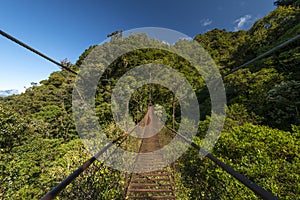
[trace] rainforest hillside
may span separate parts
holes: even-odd
[[[281,199],[300,199],[300,150],[300,40],[297,40],[272,54],[224,78],[227,100],[227,115],[222,134],[215,147],[212,154],[259,185],[276,195]],[[72,93],[76,77],[64,69],[52,73],[48,79],[41,81],[39,86],[33,86],[21,94],[0,98],[0,199],[38,199],[61,181],[91,156],[83,146],[75,128],[72,110]],[[223,75],[236,67],[299,34],[300,34],[300,14],[299,1],[276,1],[277,8],[266,16],[260,19],[247,31],[228,32],[224,30],[215,29],[203,34],[198,35],[193,39],[200,43],[209,53],[216,63]],[[111,93],[119,77],[132,68],[141,64],[154,63],[169,65],[183,74],[191,84],[200,103],[201,119],[197,137],[193,140],[200,145],[210,122],[210,103],[209,94],[203,80],[187,61],[169,52],[155,49],[146,49],[132,52],[122,56],[110,65],[100,82],[95,99],[97,116],[105,134],[112,139],[122,134],[114,122],[111,110]],[[258,199],[257,196],[208,160],[198,158],[197,152],[190,148],[174,165],[177,197],[183,199]],[[61,193],[58,199],[125,199],[125,174],[97,163],[79,177]],[[154,101],[164,107],[167,117],[166,123],[173,124],[176,129],[181,121],[178,101],[168,89],[157,85],[150,85],[138,89],[131,98],[129,108],[135,122],[140,121],[147,109],[150,89]],[[64,62],[63,64],[76,71],[80,69],[84,60],[97,45],[86,49],[75,64]],[[151,40],[145,34],[129,36],[127,39]]]

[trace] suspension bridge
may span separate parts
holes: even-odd
[[[150,103],[148,107],[148,111],[140,123],[137,123],[136,127],[142,127],[144,136],[139,147],[138,153],[140,153],[136,158],[134,165],[137,169],[142,166],[148,168],[148,172],[132,173],[126,175],[126,187],[124,199],[176,199],[176,191],[174,175],[174,171],[171,165],[165,166],[164,163],[165,159],[163,154],[158,154],[154,156],[147,156],[146,152],[153,152],[162,147],[160,142],[161,138],[153,132],[156,132],[158,120],[157,120],[153,111],[153,107]],[[41,198],[43,200],[53,199],[73,181],[96,161],[99,156],[103,154],[114,145],[118,145],[124,142],[131,132],[127,132],[107,144],[103,149],[102,149],[66,178],[59,184]],[[259,197],[265,199],[274,200],[279,198],[253,182],[229,166],[222,162],[211,154],[206,152],[206,158],[210,160],[224,170],[230,175],[240,182],[243,186],[251,190]],[[5,37],[23,47],[66,70],[78,76],[77,72],[76,72],[33,48],[10,35],[0,30],[0,34]],[[224,75],[223,78],[233,73],[238,70],[243,68],[256,61],[271,54],[279,49],[284,47],[297,40],[300,38],[300,33],[298,35],[288,40],[251,60],[240,66],[233,69]],[[198,151],[203,151],[200,146],[186,138],[185,138],[183,134],[177,132],[172,128],[165,125],[165,126],[172,134],[177,135],[185,142],[189,143],[192,147]],[[150,170],[161,165],[160,170]],[[154,135],[148,138],[147,135]]]

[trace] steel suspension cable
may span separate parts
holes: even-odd
[[[181,134],[179,133],[175,130],[165,125],[165,127],[171,131],[176,134],[186,142],[188,143],[197,150],[207,156],[204,156],[208,158],[211,160],[216,164],[235,178],[244,185],[250,189],[256,194],[264,199],[269,200],[279,200],[279,198],[275,196],[271,193],[267,191],[250,180],[224,163],[215,157],[211,154],[207,152],[195,143],[191,141]]]
[[[109,143],[92,157],[76,170],[65,179],[53,189],[44,195],[40,200],[49,200],[55,198],[59,193],[61,191],[68,185],[84,171],[101,155],[107,151],[111,146],[115,144],[122,139],[125,138],[129,135],[135,130],[138,125],[138,124],[135,126],[129,131],[123,134]]]
[[[25,48],[34,53],[47,60],[72,73],[76,75],[78,75],[78,73],[71,69],[65,66],[61,63],[58,62],[44,54],[37,50],[33,48],[19,40],[5,32],[1,30],[0,29],[0,34],[10,40]]]
[[[126,133],[125,133],[106,145],[105,147],[100,150],[97,154],[92,157],[76,170],[65,179],[59,184],[54,188],[43,196],[40,200],[49,200],[54,198],[68,185],[91,165],[96,159],[108,150],[111,146],[115,144],[119,141],[127,137],[136,127],[136,125],[130,132]]]
[[[52,199],[73,180],[86,169],[102,154],[109,148],[114,144],[129,134],[125,134],[116,139],[107,145],[94,156],[86,162],[80,167],[75,171],[61,183],[51,191],[45,195],[42,199]],[[245,177],[223,163],[219,160],[208,153],[206,156],[234,177],[256,193],[265,199],[278,199],[277,197],[255,184],[251,181]],[[0,34],[10,40],[25,48],[38,55],[49,61],[66,70],[78,76],[78,73],[42,53],[1,30],[0,29]],[[300,38],[300,33],[298,35],[288,40],[266,52],[239,66],[231,70],[221,77],[223,78],[256,61],[262,58],[271,54],[279,49],[284,47],[295,41]],[[187,142],[191,144],[194,148],[200,151],[203,151],[198,145],[190,141],[182,135],[176,132],[172,128],[165,126],[173,132],[177,134],[183,139]]]
[[[297,40],[300,39],[300,34],[299,34],[294,37],[288,40],[273,48],[265,52],[254,58],[239,66],[231,70],[221,77],[223,77],[223,78],[247,66],[258,60],[271,54],[279,49],[284,47]]]
[[[5,32],[1,30],[0,29],[0,34],[10,40],[31,51],[36,54],[53,63],[70,72],[76,75],[78,75],[78,73],[71,69],[58,62],[42,53],[26,44]],[[256,57],[237,67],[231,70],[221,77],[223,77],[223,78],[237,71],[242,68],[246,67],[247,65],[251,64],[256,61],[262,58],[271,54],[279,49],[284,47],[297,40],[300,38],[300,34],[298,34],[298,35],[290,39],[262,54]]]

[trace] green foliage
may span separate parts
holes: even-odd
[[[93,165],[75,180],[59,195],[57,199],[70,199],[68,198],[77,199],[121,199],[124,194],[124,178],[122,173],[115,170],[111,169],[96,160]],[[69,143],[61,146],[61,150],[70,149],[63,156],[55,160],[53,166],[47,169],[49,174],[44,174],[43,178],[47,180],[47,176],[55,177],[55,179],[48,180],[48,186],[47,190],[51,189],[49,186],[55,187],[62,179],[66,177],[74,171],[78,166],[82,164],[89,159],[90,155],[85,148],[84,148],[79,140],[74,140]]]
[[[300,8],[294,7],[280,7],[273,11],[268,15],[263,18],[258,20],[248,32],[245,38],[245,42],[237,48],[237,51],[233,53],[233,58],[234,60],[233,65],[237,66],[272,48],[276,46],[290,38],[299,34],[299,30],[294,27],[299,25],[300,17]],[[288,49],[292,49],[290,46]],[[292,30],[292,32],[288,32]]]
[[[278,115],[276,117],[276,121],[281,121],[285,123],[273,123],[274,119],[274,110],[270,106],[266,106],[269,100],[268,93],[277,85],[284,81],[298,81],[300,76],[299,63],[300,63],[299,42],[295,42],[281,49],[273,54],[254,63],[248,66],[244,69],[240,70],[225,78],[225,82],[228,104],[241,104],[245,105],[247,110],[252,112],[261,117],[264,124],[274,127],[286,130],[290,128],[290,124],[298,123],[293,119]],[[224,31],[214,30],[202,35],[198,35],[195,39],[203,45],[221,67],[224,73],[229,70],[242,64],[251,59],[293,37],[300,33],[300,10],[296,7],[280,7],[263,18],[258,20],[249,31],[241,33],[224,33]],[[221,58],[218,52],[223,52],[224,44],[229,37],[235,43],[224,50],[230,52],[227,56]],[[205,111],[209,106],[209,99],[201,99],[202,104],[200,108]],[[297,116],[297,112],[294,108],[288,115]],[[203,93],[204,96],[209,96],[208,92]],[[221,66],[225,63],[225,67]]]
[[[0,166],[2,170],[0,176],[1,184],[0,193],[2,198],[7,199],[39,199],[48,191],[49,191],[86,161],[90,156],[85,149],[79,139],[73,140],[67,143],[60,139],[44,139],[37,136],[33,136],[28,139],[28,143],[21,146],[15,147],[11,150],[9,154],[5,154],[2,158]],[[58,199],[74,198],[79,199],[120,199],[124,191],[120,189],[122,174],[106,167],[97,161],[91,168],[78,178],[60,195]]]
[[[263,187],[277,195],[282,199],[295,199],[299,197],[299,167],[299,149],[300,69],[300,53],[299,40],[277,52],[248,66],[225,78],[225,82],[228,104],[226,121],[223,134],[215,147],[213,154],[232,167]],[[72,94],[75,77],[66,70],[51,73],[49,79],[41,81],[41,85],[28,88],[25,93],[0,99],[0,199],[37,199],[56,185],[90,157],[77,136],[73,120],[72,105]],[[223,74],[258,55],[300,33],[300,8],[296,6],[284,6],[296,3],[298,1],[276,1],[278,8],[265,17],[257,21],[249,31],[228,32],[215,29],[194,38],[210,53]],[[168,65],[184,75],[195,91],[200,104],[202,119],[195,142],[201,144],[210,123],[210,104],[209,93],[202,78],[191,64],[183,58],[167,51],[156,49],[140,49],[121,56],[110,64],[99,84],[95,98],[95,108],[98,120],[108,138],[112,139],[123,133],[112,124],[111,101],[111,94],[119,78],[130,70],[139,65],[152,63]],[[175,175],[178,199],[257,199],[255,194],[207,159],[200,160],[196,151],[190,148],[175,165],[176,171]],[[58,199],[123,199],[125,190],[124,174],[104,166],[97,161],[91,168],[79,177],[61,193]],[[167,124],[173,124],[176,129],[181,121],[179,101],[169,89],[155,84],[151,84],[134,91],[129,103],[130,116],[137,122],[142,119],[147,109],[150,90],[153,102],[166,110]],[[97,46],[90,46],[79,58],[75,65],[64,63],[75,71],[84,66],[84,61]],[[159,45],[166,45],[150,39],[144,33],[123,39]],[[173,138],[163,129],[161,144],[166,144]],[[179,41],[176,46],[184,49],[186,53],[193,53],[194,49],[187,47],[183,41]],[[163,74],[154,74],[164,79],[173,79]],[[98,53],[102,55],[101,51],[106,51],[107,44],[103,44],[104,48]],[[134,85],[136,80],[132,77],[128,77]],[[138,142],[132,136],[129,141]],[[87,119],[83,115],[83,123]],[[132,145],[133,151],[137,147]],[[125,90],[119,92],[129,92]]]
[[[250,65],[246,69],[240,70],[225,78],[228,106],[226,122],[224,128],[224,133],[215,147],[214,152],[220,159],[255,182],[277,195],[282,199],[297,199],[299,195],[299,131],[299,127],[294,125],[299,123],[298,107],[299,57],[299,42],[295,42],[275,53]],[[214,30],[209,34],[218,36],[205,39],[206,35],[199,35],[195,38],[209,51],[217,63],[221,66],[225,63],[225,72],[245,62],[300,33],[299,28],[300,15],[299,8],[287,7],[280,7],[255,23],[253,27],[237,40],[238,45],[231,49],[223,61],[217,51],[223,48],[222,43],[224,37],[232,36],[232,33],[221,37],[222,31]],[[182,157],[178,165],[179,176],[184,186],[178,186],[180,190],[187,191],[186,199],[255,199],[255,195],[238,183],[227,174],[208,160],[200,160],[195,157],[196,152],[192,151]],[[199,133],[200,138],[204,137],[210,121],[210,116],[201,122]],[[264,126],[256,126],[249,123],[263,124],[290,131],[286,132]]]
[[[239,46],[245,42],[245,39],[247,35],[247,32],[243,31],[233,32],[228,32],[225,30],[223,30],[214,29],[204,34],[197,35],[194,39],[198,42],[210,53],[212,57],[215,61],[217,65],[219,65],[221,69],[226,68],[230,65],[231,65],[231,58],[232,54],[236,51]]]
[[[268,92],[267,105],[269,112],[270,125],[278,127],[282,129],[289,130],[291,124],[300,125],[300,116],[299,112],[300,110],[300,81],[287,81],[275,86],[275,87]]]
[[[3,165],[4,170],[1,173],[1,177],[2,181],[1,188],[2,197],[5,199],[24,199],[33,198],[37,199],[44,193],[45,185],[42,184],[48,184],[46,180],[42,180],[41,176],[49,167],[53,166],[54,159],[62,155],[63,155],[64,151],[60,152],[57,148],[62,141],[53,139],[42,139],[37,136],[33,136],[28,138],[26,143],[21,146],[15,147],[11,150],[9,154],[4,154]]]
[[[229,105],[237,103],[245,105],[247,109],[264,118],[266,118],[267,113],[265,105],[267,101],[267,95],[268,91],[272,89],[274,85],[279,84],[283,79],[283,75],[279,74],[277,70],[271,68],[267,69],[264,68],[257,72],[251,73],[249,69],[243,69],[231,75],[226,78],[226,88],[228,101]]]
[[[298,0],[278,0],[274,2],[274,5],[279,6],[300,6],[300,1]]]
[[[1,154],[10,152],[13,147],[22,145],[25,140],[26,140],[26,136],[29,134],[28,125],[27,126],[28,121],[24,120],[16,113],[10,110],[6,107],[1,104],[0,105],[0,150]]]
[[[67,112],[62,108],[55,105],[49,105],[42,108],[41,111],[37,112],[32,115],[32,119],[31,124],[35,127],[35,131],[39,132],[46,137],[51,138],[62,138],[67,139],[74,138],[75,135],[73,119],[72,120],[72,115]]]
[[[231,131],[223,134],[214,151],[216,155],[221,156],[223,160],[255,182],[270,191],[274,194],[278,195],[280,199],[294,199],[299,196],[299,185],[300,177],[296,170],[300,167],[299,140],[299,132],[286,132],[274,129],[264,126],[256,126],[251,124],[247,124],[243,126],[235,128]]]
[[[300,179],[299,172],[300,161],[299,146],[299,127],[294,126],[294,132],[286,132],[264,126],[260,126],[249,124],[245,124],[224,132],[215,147],[212,153],[228,165],[262,187],[276,195],[281,199],[295,199],[299,197],[299,184]],[[254,193],[238,182],[215,164],[206,158],[202,159],[197,158],[197,152],[191,149],[177,162],[177,171],[184,186],[183,190],[188,191],[186,199],[257,199]],[[179,189],[183,187],[179,185]]]
[[[80,67],[82,64],[84,60],[87,56],[94,48],[96,46],[91,46],[83,52],[80,56],[78,60],[77,60],[75,65]]]

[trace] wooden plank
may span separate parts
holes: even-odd
[[[167,189],[128,189],[129,192],[142,193],[148,193],[146,192],[151,193],[169,193],[173,192],[173,190]]]
[[[127,195],[126,199],[176,199],[175,196],[130,196],[132,195],[128,196]]]

